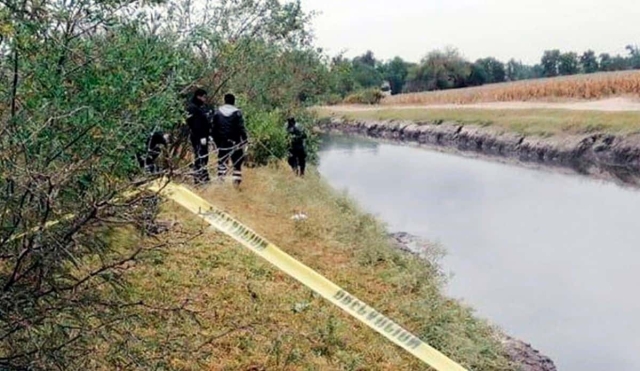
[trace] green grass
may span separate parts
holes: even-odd
[[[598,132],[618,134],[640,133],[640,112],[619,112],[525,109],[439,109],[417,108],[399,108],[379,107],[364,109],[350,109],[337,106],[317,108],[312,109],[321,117],[327,117],[336,116],[350,119],[369,120],[403,120],[419,122],[448,121],[454,121],[461,124],[474,124],[494,127],[500,130],[515,132],[527,135],[539,135],[580,134]]]
[[[126,352],[137,354],[142,359],[156,359],[153,368],[188,370],[423,370],[429,369],[404,351],[220,233],[213,231],[192,215],[171,203],[166,203],[161,218],[181,220],[181,225],[162,238],[170,240],[183,239],[184,243],[150,254],[129,274],[131,296],[153,307],[186,307],[194,316],[173,312],[150,313],[141,310],[139,320],[127,324],[127,331],[135,336],[127,342]],[[214,186],[199,193],[215,205],[227,211],[301,261],[384,313],[469,369],[492,371],[514,369],[503,355],[492,328],[474,316],[472,311],[443,295],[443,277],[436,263],[428,264],[389,246],[383,226],[371,216],[361,212],[348,198],[337,194],[313,173],[303,180],[294,177],[285,165],[278,167],[247,169],[244,189],[239,193],[225,186]],[[122,351],[113,341],[98,347],[95,368],[110,368],[101,360],[114,358]],[[289,218],[300,209],[310,217],[306,222],[294,222]],[[188,240],[183,238],[199,234],[196,238]]]

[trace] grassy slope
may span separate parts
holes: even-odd
[[[202,232],[200,236],[183,244],[152,255],[130,273],[134,283],[133,296],[154,307],[180,306],[188,300],[187,308],[198,313],[199,324],[190,318],[171,313],[131,323],[129,330],[139,336],[139,341],[129,342],[128,351],[142,353],[148,358],[176,349],[165,367],[169,369],[210,370],[423,370],[429,369],[388,341],[224,236],[206,227],[203,223],[173,204],[165,204],[163,218],[181,219],[181,225],[162,238],[178,238]],[[253,168],[247,171],[244,191],[237,192],[225,186],[213,186],[199,194],[229,212],[295,257],[389,316],[453,358],[474,370],[511,370],[487,325],[473,317],[471,311],[442,296],[442,278],[438,269],[388,246],[383,227],[371,217],[360,212],[344,197],[335,194],[317,175],[311,174],[304,180],[294,178],[286,168]],[[297,210],[304,210],[311,218],[298,226],[289,217]]]
[[[462,124],[479,124],[485,126],[492,126],[503,130],[516,132],[529,135],[540,135],[544,136],[564,134],[578,134],[596,132],[601,132],[625,134],[640,132],[640,112],[613,112],[533,109],[529,110],[489,109],[439,109],[417,108],[391,108],[382,106],[378,108],[365,110],[344,110],[341,106],[332,107],[314,108],[320,117],[338,116],[351,119],[374,120],[442,121],[455,121]]]

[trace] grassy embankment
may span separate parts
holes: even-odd
[[[197,218],[172,203],[165,203],[161,218],[179,220],[180,224],[161,238],[169,240],[180,237],[198,235],[194,240],[149,256],[128,273],[134,285],[132,296],[154,307],[175,307],[187,303],[185,308],[198,313],[199,324],[175,314],[164,315],[162,320],[150,320],[129,328],[141,341],[128,343],[129,349],[153,358],[169,348],[190,349],[186,354],[175,356],[166,363],[168,369],[201,370],[424,370],[429,369],[396,346],[220,233],[213,231]],[[223,185],[198,192],[218,207],[229,212],[295,257],[397,321],[446,354],[474,370],[507,370],[512,368],[504,357],[491,328],[472,316],[472,311],[442,296],[443,278],[436,265],[428,264],[389,246],[383,226],[372,217],[361,212],[345,197],[334,193],[317,175],[311,174],[304,180],[294,178],[288,169],[282,166],[246,170],[245,189],[239,193]],[[298,210],[303,210],[310,218],[304,222],[295,222],[289,218]]]
[[[358,109],[356,108],[335,106],[313,108],[320,117],[342,117],[354,120],[403,120],[421,122],[453,121],[462,125],[470,124],[493,127],[497,130],[515,132],[527,135],[551,136],[566,134],[579,134],[601,132],[616,134],[627,134],[640,132],[640,111],[621,112],[538,109],[446,109],[380,106]]]

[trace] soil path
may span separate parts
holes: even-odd
[[[384,109],[515,109],[557,109],[587,111],[607,111],[612,112],[635,111],[640,111],[640,100],[636,100],[628,98],[613,98],[609,99],[595,101],[551,102],[494,102],[459,105],[453,104],[431,105],[387,105],[383,104],[375,106],[360,106],[352,105],[336,106],[328,107],[334,111],[342,111],[346,112],[365,111]]]

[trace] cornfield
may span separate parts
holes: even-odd
[[[386,105],[413,104],[427,105],[432,104],[465,104],[491,102],[575,100],[586,99],[598,99],[616,96],[623,96],[640,97],[640,71],[609,72],[585,75],[578,75],[494,84],[470,88],[398,95],[385,98],[380,104]]]

